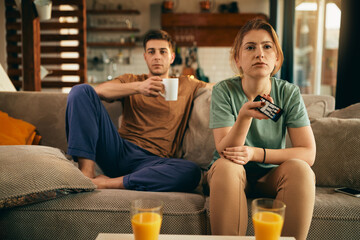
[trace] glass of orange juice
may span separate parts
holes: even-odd
[[[261,198],[253,200],[252,205],[252,216],[255,234],[255,240],[279,240],[284,222],[285,212],[286,205],[281,201],[273,199],[265,198]]]
[[[139,199],[131,202],[131,209],[130,214],[132,226],[133,231],[135,240],[157,240],[159,235],[162,221],[163,211],[163,202],[159,200],[151,199]]]

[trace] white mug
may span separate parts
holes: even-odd
[[[51,19],[52,3],[52,1],[50,0],[35,0],[34,2],[39,18],[39,20],[47,20]]]
[[[161,80],[164,86],[165,92],[164,94],[160,92],[160,95],[165,98],[166,101],[177,101],[178,93],[178,78],[165,78]]]

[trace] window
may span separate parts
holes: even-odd
[[[302,93],[306,93],[322,95],[330,95],[335,96],[339,41],[340,23],[341,17],[340,0],[295,0],[295,39],[294,62],[294,68],[293,75],[294,83],[300,87]]]

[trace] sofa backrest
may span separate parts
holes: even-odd
[[[314,119],[328,116],[331,112],[333,112],[335,108],[335,98],[331,96],[325,95],[324,95],[303,94],[302,95],[303,99],[310,119]]]
[[[66,152],[67,150],[67,146],[65,128],[65,117],[67,94],[63,93],[34,92],[26,91],[20,91],[18,92],[0,92],[0,111],[8,113],[11,117],[24,120],[34,125],[41,136],[42,136],[41,145],[44,145],[58,148]],[[108,103],[104,102],[105,107],[108,109],[110,116],[115,125],[118,126],[117,122],[121,114],[122,108],[120,102]]]
[[[0,92],[0,110],[9,114],[9,116],[27,121],[35,126],[42,137],[42,145],[50,146],[58,148],[66,152],[67,148],[65,129],[65,114],[67,97],[67,93],[32,92],[25,91],[17,92]],[[211,88],[201,88],[196,94],[187,129],[184,136],[182,148],[179,157],[183,157],[198,163],[202,167],[206,167],[210,160],[215,147],[212,132],[208,127],[209,123],[209,117],[211,94]],[[310,118],[324,117],[330,112],[334,110],[335,102],[334,98],[330,96],[309,95],[305,94],[303,97],[309,113]],[[115,102],[111,103],[103,102],[108,111],[110,116],[116,127],[119,126],[119,120],[122,110],[122,106],[120,102]]]
[[[317,178],[317,184],[321,186],[351,186],[360,187],[360,162],[358,158],[360,151],[359,145],[360,125],[359,113],[360,103],[348,107],[343,109],[334,111],[335,99],[329,96],[321,96],[304,94],[303,98],[308,111],[309,117],[312,121],[312,125],[317,145],[317,156],[313,168]],[[67,94],[61,93],[31,92],[0,92],[0,110],[7,113],[12,117],[24,120],[36,126],[42,138],[41,144],[58,148],[66,152],[67,148],[65,129],[65,115]],[[187,128],[184,135],[182,146],[179,156],[195,162],[205,169],[211,161],[215,146],[211,129],[208,128],[211,96],[211,89],[199,89],[195,97]],[[115,126],[119,126],[118,122],[122,111],[121,102],[108,103],[104,103]],[[338,169],[347,169],[346,175]],[[342,117],[352,119],[338,119]]]

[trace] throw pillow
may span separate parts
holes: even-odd
[[[360,118],[360,103],[356,103],[356,104],[351,105],[345,108],[336,110],[329,114],[329,117],[340,118],[346,119],[351,118]]]
[[[203,169],[207,169],[212,160],[214,149],[215,151],[215,145],[213,136],[212,131],[209,127],[209,118],[211,95],[212,92],[211,89],[205,88],[200,88],[197,93],[188,123],[188,127],[185,132],[182,146],[183,158],[187,159],[196,163]]]
[[[10,117],[7,113],[0,111],[0,145],[25,145],[38,144],[41,138],[36,132],[36,127],[28,122]]]
[[[43,146],[31,146],[23,145],[21,146],[0,146],[0,208],[9,208],[52,199],[74,193],[85,191],[91,191],[97,187],[86,177],[70,161],[66,159],[63,153],[59,149]]]
[[[315,164],[312,166],[316,176],[316,182],[318,186],[337,187],[345,186],[350,187],[360,188],[360,163],[359,159],[360,153],[360,119],[320,118],[322,119],[313,120],[311,125],[315,136],[317,150]]]

